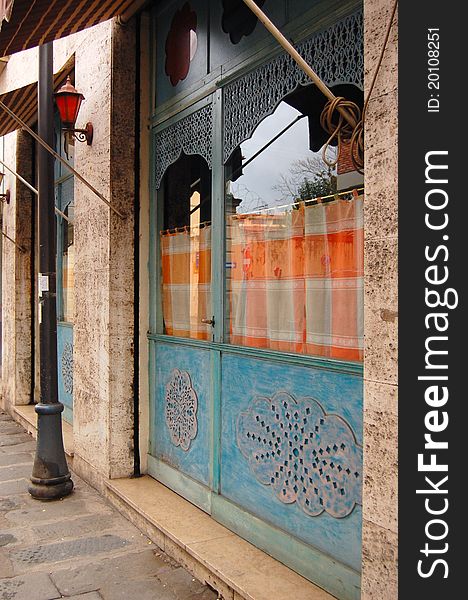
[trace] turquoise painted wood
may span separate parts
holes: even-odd
[[[150,339],[152,406],[149,473],[238,534],[343,600],[358,600],[360,596],[362,445],[362,378],[360,374],[315,366],[292,364],[286,361],[266,359],[258,349],[244,356],[224,344],[187,344],[184,339]],[[190,373],[190,380],[183,378],[176,389],[189,397],[191,387],[197,394],[197,431],[193,438],[189,428],[175,431],[168,426],[166,412],[168,392],[175,373]],[[276,449],[275,442],[283,454],[276,460],[265,456],[266,452]],[[285,468],[285,461],[290,461],[289,474],[275,479],[275,472]],[[281,496],[288,477],[291,482],[286,500]],[[301,479],[308,471],[313,481],[303,483]],[[318,457],[328,465],[313,465]],[[297,433],[300,441],[284,435]],[[315,497],[315,505],[305,502]]]
[[[165,462],[149,454],[148,459],[148,469],[151,475],[168,487],[172,489],[185,498],[190,499],[191,503],[197,506],[211,515],[212,497],[210,489],[194,480],[177,469],[170,466]]]
[[[175,94],[190,90],[194,83],[198,84],[208,72],[208,17],[207,2],[203,0],[190,0],[190,15],[195,14],[196,30],[196,49],[190,64],[190,69],[183,79],[175,78],[171,80],[166,74],[176,60],[177,46],[167,43],[176,32],[178,23],[173,20],[177,10],[180,15],[187,0],[177,0],[157,9],[155,41],[156,45],[156,55],[161,57],[156,66],[156,78],[159,83],[156,89],[156,106],[161,106],[168,100],[172,98]],[[187,15],[184,11],[183,18],[188,19]]]
[[[56,222],[57,238],[57,259],[56,263],[57,275],[57,301],[56,305],[57,313],[57,365],[58,387],[58,399],[64,406],[63,419],[69,423],[73,424],[73,323],[64,321],[63,266],[62,252],[64,241],[64,233],[63,228],[65,223],[61,216],[57,216]],[[62,212],[66,212],[69,206],[73,205],[74,195],[74,177],[57,159],[54,164],[55,194],[55,204]],[[57,110],[54,117],[55,137],[55,150],[73,165],[74,161],[73,147],[68,148],[69,154],[65,155],[64,136]]]
[[[263,349],[260,350],[254,347],[241,346],[231,345],[227,346],[221,343],[201,341],[197,340],[174,337],[159,334],[147,333],[147,339],[153,341],[159,341],[168,344],[184,345],[197,348],[214,349],[221,351],[227,351],[231,354],[253,357],[271,361],[276,363],[279,362],[286,364],[308,366],[334,372],[363,376],[363,367],[362,363],[353,362],[324,358],[317,356],[288,353],[273,350]]]
[[[268,361],[225,354],[222,361],[221,410],[222,414],[220,494],[244,509],[358,571],[360,567],[362,444],[362,381],[359,377],[327,372],[322,370],[273,364]],[[346,474],[348,467],[353,471],[350,475]]]
[[[58,393],[59,400],[64,406],[63,417],[68,423],[72,424],[73,420],[73,325],[66,323],[60,321],[57,325],[57,339]]]
[[[334,559],[311,546],[258,518],[221,496],[213,495],[212,500],[212,515],[218,521],[270,555],[328,591],[338,598],[349,600],[360,600],[361,596],[360,585],[360,573]]]
[[[164,344],[158,344],[153,355],[155,375],[153,420],[151,424],[151,455],[155,458],[197,482],[206,486],[210,486],[211,474],[210,468],[211,460],[211,352],[182,346],[176,347]]]
[[[235,38],[236,43],[230,43],[230,35],[233,35],[229,31],[225,31],[218,25],[222,23],[223,13],[223,2],[213,2],[210,15],[210,27],[211,35],[210,40],[211,50],[210,54],[211,58],[211,62],[210,66],[212,70],[221,67],[226,71],[226,65],[230,66],[239,62],[246,53],[251,54],[253,48],[259,48],[263,47],[271,41],[271,37],[265,28],[257,22],[254,26],[252,31],[248,36],[242,35],[241,39]],[[287,21],[287,0],[281,0],[274,2],[267,2],[263,7],[268,13],[269,18],[280,28],[284,28]],[[249,8],[244,9],[244,16],[250,17]],[[308,0],[311,4],[315,1],[317,3],[321,0]],[[252,27],[247,28],[250,31]]]

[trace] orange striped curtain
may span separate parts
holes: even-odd
[[[234,344],[355,361],[363,359],[363,205],[362,196],[350,200],[339,200],[307,206],[301,205],[299,209],[276,215],[234,215],[229,218],[227,230],[227,283],[230,318],[230,341]],[[163,292],[163,312],[166,334],[205,340],[211,339],[211,327],[202,323],[200,319],[212,316],[211,293],[211,226],[161,233]]]
[[[63,303],[63,313],[62,317],[65,322],[73,323],[74,319],[74,274],[75,252],[74,244],[72,244],[68,247],[67,252],[62,253],[62,271]]]
[[[202,318],[211,318],[212,314],[211,295],[211,226],[186,228],[173,232],[161,232],[162,282],[163,317],[166,334],[176,336],[205,340],[211,339],[211,326],[202,323]]]
[[[340,200],[301,207],[286,213],[274,215],[235,215],[231,217],[228,229],[228,260],[230,265],[229,300],[231,315],[231,342],[235,344],[356,361],[363,359],[363,216],[362,196],[349,200]]]
[[[303,330],[305,325],[303,271],[304,265],[303,250],[304,214],[301,210],[279,215],[233,215],[230,222],[231,248],[231,321],[231,343],[292,352],[304,352]]]
[[[306,207],[305,212],[304,268],[306,325],[305,332],[305,350],[307,354],[317,355],[344,360],[359,361],[363,360],[363,200],[362,196],[349,201],[341,200]]]

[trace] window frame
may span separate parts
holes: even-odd
[[[156,190],[154,173],[150,180],[150,210],[149,293],[150,311],[148,340],[185,345],[227,352],[287,363],[314,366],[329,370],[359,375],[363,375],[363,362],[352,361],[245,346],[239,346],[225,341],[226,289],[225,267],[226,249],[225,179],[227,170],[224,160],[224,147],[223,112],[224,88],[231,83],[240,79],[255,68],[266,63],[280,52],[276,44],[244,61],[222,77],[214,81],[208,76],[196,91],[181,98],[175,94],[173,104],[166,102],[161,112],[154,104],[157,81],[154,74],[157,59],[153,35],[153,42],[151,69],[152,92],[151,96],[150,139],[150,165],[156,165],[155,135],[212,101],[213,108],[212,149],[212,195],[212,268],[211,287],[213,313],[215,324],[212,341],[172,336],[164,333],[162,301],[162,282],[160,244],[160,232],[163,222],[163,186]],[[333,24],[336,18],[308,25],[301,24],[299,39],[306,39],[322,28]],[[358,4],[350,1],[339,13],[344,16],[354,13]],[[155,30],[156,13],[153,13],[153,34]]]

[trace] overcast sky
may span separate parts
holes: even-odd
[[[301,119],[249,165],[245,169],[242,177],[232,184],[232,191],[237,198],[244,198],[237,212],[250,212],[265,205],[272,206],[285,203],[279,192],[272,189],[279,181],[281,174],[288,175],[289,168],[294,161],[310,156],[308,128],[307,119]],[[255,131],[251,139],[241,144],[243,158],[248,159],[252,156],[273,137],[301,113],[282,101],[274,114],[264,119]]]

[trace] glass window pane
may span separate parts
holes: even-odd
[[[292,105],[282,102],[274,113],[259,125],[251,139],[243,143],[233,154],[226,168],[226,339],[233,344],[355,361],[362,360],[363,346],[363,231],[362,198],[356,191],[337,196],[335,172],[324,163],[321,155],[310,151],[308,121]],[[291,123],[294,123],[272,143],[269,143]]]
[[[162,278],[162,301],[164,334],[203,340],[212,340],[212,328],[210,324],[202,322],[212,318],[211,289],[211,173],[204,159],[199,156],[188,156],[182,155],[177,162],[169,167],[164,177],[160,198],[162,195],[164,228],[160,231],[161,272]]]
[[[61,253],[62,275],[62,320],[66,322],[72,323],[74,318],[74,265],[75,259],[74,236],[74,204],[70,203],[64,211],[71,221],[67,221],[61,218],[62,226],[62,248]]]

